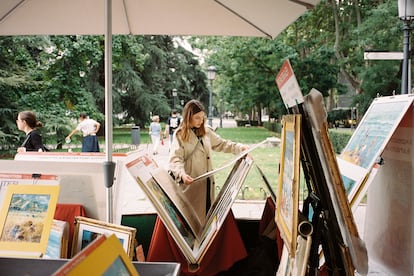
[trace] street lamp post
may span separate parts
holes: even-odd
[[[213,126],[212,121],[213,117],[212,112],[212,103],[213,85],[213,81],[215,78],[216,70],[215,66],[209,66],[208,69],[208,78],[210,82],[209,101],[208,121],[208,122],[211,128]]]
[[[173,101],[173,109],[176,109],[176,101],[177,93],[177,89],[174,88],[172,91]]]
[[[222,123],[223,117],[223,101],[224,100],[220,99],[220,128],[223,128],[223,121]]]
[[[401,94],[408,94],[411,87],[411,79],[410,74],[411,64],[410,42],[411,24],[414,17],[414,0],[398,0],[398,5],[399,19],[403,21],[404,26],[403,27],[403,58],[402,75],[401,90]]]

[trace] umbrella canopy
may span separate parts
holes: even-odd
[[[292,1],[286,0],[170,0],[112,0],[112,34],[191,35],[213,35],[275,37],[308,9],[317,4],[319,0]],[[105,0],[1,0],[0,5],[0,35],[37,35],[41,34],[60,35],[82,35],[105,34],[106,27]]]
[[[275,37],[308,9],[317,4],[320,0],[187,0],[40,0],[0,0],[0,35],[105,35],[105,144],[106,162],[104,163],[105,185],[108,189],[107,200],[108,221],[112,222],[112,189],[115,165],[112,161],[112,128],[112,34],[161,35],[206,35]]]

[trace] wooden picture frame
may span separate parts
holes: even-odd
[[[279,180],[276,205],[276,217],[275,219],[282,238],[291,258],[294,258],[296,249],[297,232],[298,222],[298,214],[300,163],[300,155],[301,119],[301,115],[297,114],[295,115],[287,115],[283,116],[282,124],[281,143],[281,147]]]
[[[45,254],[58,198],[60,186],[56,185],[8,185],[0,213],[0,255],[2,256],[39,258]]]
[[[75,226],[72,244],[72,258],[77,254],[95,239],[100,235],[108,235],[115,234],[120,241],[126,253],[132,261],[134,253],[134,241],[136,233],[136,229],[132,227],[124,226],[105,222],[90,218],[78,216],[75,219]]]

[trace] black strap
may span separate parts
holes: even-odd
[[[207,194],[206,203],[206,214],[207,214],[211,206],[211,197],[210,190],[211,184],[209,176],[207,179],[207,186],[206,184],[207,191],[206,196]]]

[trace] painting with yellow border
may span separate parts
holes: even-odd
[[[0,256],[19,257],[41,257],[45,254],[55,211],[60,188],[58,185],[8,185],[0,213]]]
[[[301,117],[300,113],[295,115],[285,115],[282,120],[281,147],[279,174],[279,180],[276,207],[276,222],[285,245],[286,246],[291,257],[294,257],[296,249],[297,230],[298,222],[299,179],[300,173],[300,148],[301,126]]]
[[[109,235],[108,237],[104,234],[100,234],[95,240],[82,250],[82,251],[54,273],[53,276],[76,275],[125,275],[138,276],[138,273],[124,249],[118,237],[114,234]]]

